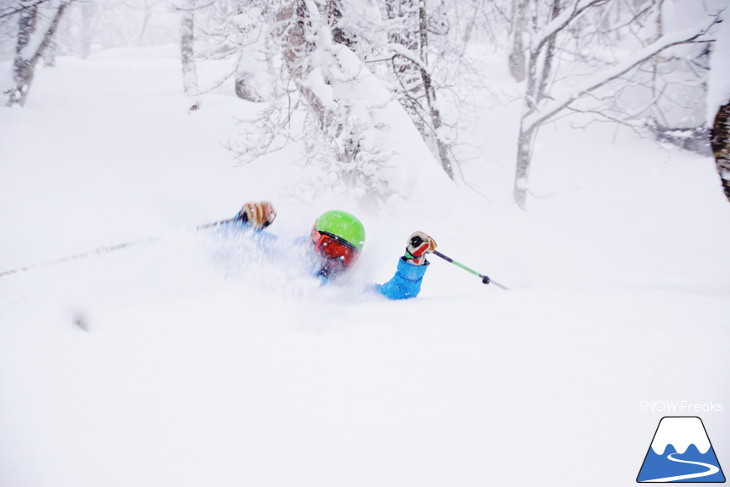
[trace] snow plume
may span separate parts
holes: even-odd
[[[223,228],[208,237],[202,236],[202,246],[211,257],[211,263],[218,274],[223,276],[225,280],[247,288],[245,292],[267,295],[275,294],[285,298],[299,300],[312,298],[321,283],[311,277],[318,263],[304,238],[293,242],[282,240],[267,232],[260,233]]]

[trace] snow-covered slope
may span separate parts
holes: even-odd
[[[0,279],[0,485],[13,487],[116,486],[351,486],[616,485],[633,482],[661,412],[640,412],[640,401],[682,400],[725,404],[725,411],[702,413],[720,462],[730,464],[730,392],[726,376],[730,366],[730,267],[726,255],[730,206],[723,198],[711,160],[598,127],[580,131],[561,125],[545,127],[537,144],[531,205],[522,213],[508,201],[516,104],[489,105],[475,93],[479,119],[474,142],[482,145],[481,163],[465,163],[466,179],[493,202],[466,188],[447,203],[435,193],[433,203],[404,199],[379,212],[368,212],[351,201],[322,194],[306,205],[288,195],[300,174],[295,146],[240,168],[222,146],[238,129],[232,120],[254,109],[224,92],[206,96],[200,111],[188,115],[174,48],[99,53],[87,61],[60,58],[58,68],[39,71],[27,108],[0,110],[0,270],[142,237],[164,235],[163,241]],[[335,206],[358,213],[368,229],[367,247],[349,284],[322,289],[285,258],[274,262],[211,234],[184,232],[195,225],[231,216],[245,200],[271,199],[280,214],[271,231],[286,239],[306,235],[315,216]],[[432,261],[419,299],[394,303],[360,292],[365,283],[389,279],[409,233],[419,228],[434,236],[443,252],[513,288],[503,292],[442,261]]]

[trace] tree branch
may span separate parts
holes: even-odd
[[[542,105],[526,115],[523,119],[525,130],[529,130],[544,123],[556,114],[578,99],[611,81],[619,77],[660,52],[674,46],[695,41],[705,35],[712,26],[719,21],[717,15],[709,25],[704,24],[694,28],[663,36],[653,43],[637,52],[623,61],[598,73],[580,85],[571,93]]]
[[[8,12],[0,12],[0,19],[6,18],[22,12],[29,9],[39,6],[49,1],[50,0],[37,0],[36,2],[16,7],[15,9]]]
[[[531,45],[530,50],[534,53],[539,53],[547,41],[569,25],[571,22],[589,8],[614,0],[577,0],[572,9],[567,9],[548,23],[538,35],[531,39]]]

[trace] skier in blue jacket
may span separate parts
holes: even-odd
[[[365,229],[361,222],[353,215],[343,211],[333,210],[324,213],[314,222],[311,232],[311,248],[317,262],[316,274],[325,282],[335,277],[354,265],[364,246],[365,240]],[[383,284],[374,284],[374,290],[389,299],[404,299],[416,297],[420,291],[422,279],[429,265],[426,255],[436,249],[437,245],[434,239],[423,232],[416,231],[409,237],[404,256],[399,258],[394,276]],[[234,220],[255,231],[260,232],[272,224],[276,216],[276,211],[270,202],[252,202],[244,204]]]

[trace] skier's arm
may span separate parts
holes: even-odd
[[[271,203],[265,201],[263,202],[253,202],[245,203],[235,217],[231,219],[227,225],[223,225],[215,229],[216,233],[223,239],[238,238],[245,233],[247,241],[254,242],[262,249],[269,249],[272,243],[277,240],[277,236],[265,230],[276,218],[276,211]]]
[[[403,299],[414,298],[419,294],[423,277],[430,263],[426,260],[426,254],[436,249],[436,242],[429,236],[422,232],[414,232],[409,239],[404,256],[399,259],[395,275],[387,283],[375,285],[375,290],[389,299]]]
[[[407,261],[405,257],[401,257],[398,262],[397,268],[395,274],[390,280],[383,284],[375,284],[375,290],[384,296],[390,299],[406,299],[416,297],[420,291],[422,279],[429,265],[428,261],[422,265],[415,265]]]

